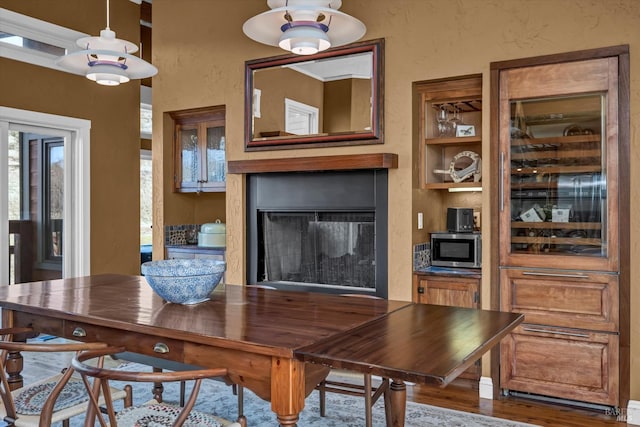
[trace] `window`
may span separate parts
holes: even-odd
[[[141,150],[140,161],[140,245],[152,245],[152,169],[151,150]]]
[[[66,49],[43,42],[41,42],[24,37],[0,31],[0,42],[27,49],[31,49],[40,52],[47,53],[52,55],[61,56],[66,54]]]
[[[42,212],[44,231],[43,246],[42,251],[44,260],[49,262],[62,263],[61,259],[63,252],[63,242],[62,238],[63,216],[64,182],[64,140],[60,138],[50,138],[44,140],[42,169],[44,173],[42,175],[44,179],[43,186],[44,195],[43,200]]]
[[[0,14],[2,18],[0,22],[0,56],[15,60],[58,70],[65,71],[54,63],[57,58],[69,52],[80,50],[76,43],[79,38],[89,36],[83,33],[66,28],[5,9],[0,8]]]

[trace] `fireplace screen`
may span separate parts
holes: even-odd
[[[260,234],[258,276],[258,280],[264,282],[278,282],[311,283],[317,285],[331,287],[341,287],[376,288],[375,273],[375,212],[260,212],[258,216]]]

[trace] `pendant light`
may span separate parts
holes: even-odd
[[[100,36],[83,37],[77,40],[76,44],[84,50],[70,53],[57,59],[55,63],[73,73],[85,75],[89,79],[102,85],[113,86],[128,82],[132,79],[140,79],[150,77],[158,73],[157,68],[140,58],[130,54],[139,50],[134,43],[116,38],[116,33],[109,28],[109,0],[106,0],[106,29],[100,31]]]
[[[273,46],[278,46],[293,53],[303,55],[311,55],[329,48],[343,45],[357,41],[366,33],[366,26],[359,20],[338,10],[342,4],[342,0],[268,0],[267,3],[271,10],[262,13],[246,21],[243,26],[244,33],[250,38],[258,42]]]

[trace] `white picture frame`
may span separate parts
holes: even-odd
[[[456,137],[471,137],[475,136],[475,127],[472,125],[458,125],[456,128]]]

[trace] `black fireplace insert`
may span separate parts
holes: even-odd
[[[248,204],[247,263],[249,283],[267,285],[282,289],[340,293],[358,293],[387,297],[387,170],[362,170],[356,171],[252,174],[248,178]]]

